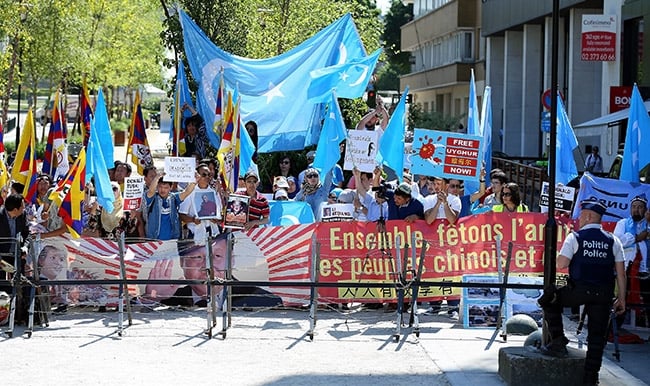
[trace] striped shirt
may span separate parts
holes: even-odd
[[[258,220],[264,218],[268,218],[270,213],[270,209],[268,201],[265,196],[258,192],[256,192],[256,197],[250,199],[249,206],[249,212],[248,219],[249,221]]]

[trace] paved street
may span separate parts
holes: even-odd
[[[206,325],[205,310],[141,309],[133,314],[133,325],[127,328],[121,337],[117,334],[118,316],[116,312],[101,313],[88,309],[70,309],[65,315],[54,315],[49,328],[37,328],[29,340],[20,334],[22,327],[17,330],[14,338],[0,337],[0,350],[5,358],[11,358],[11,364],[3,374],[3,384],[36,383],[45,385],[130,384],[195,384],[206,381],[210,384],[241,385],[407,385],[416,384],[439,385],[504,385],[498,375],[497,357],[500,347],[521,346],[525,337],[509,335],[506,343],[500,338],[486,351],[492,329],[464,329],[445,315],[423,315],[420,338],[403,328],[401,340],[397,344],[392,338],[395,314],[379,310],[319,311],[313,342],[306,334],[309,328],[309,313],[301,310],[268,310],[253,312],[235,311],[225,340],[216,335],[210,340],[203,332]],[[641,385],[646,384],[624,371],[614,362],[606,360],[601,375],[601,385]],[[646,372],[649,348],[647,344],[622,347],[622,366],[638,365],[646,383],[650,378]],[[222,325],[218,319],[217,331]]]

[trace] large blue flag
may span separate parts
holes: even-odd
[[[310,72],[311,82],[308,88],[308,99],[313,102],[325,102],[329,100],[329,94],[334,90],[338,98],[345,98],[354,99],[362,96],[366,90],[382,49],[378,49],[369,56],[348,63],[340,64],[319,69]]]
[[[484,166],[486,173],[486,178],[489,179],[492,166],[492,117],[491,94],[491,87],[487,86],[484,90],[482,104],[481,121],[479,133],[481,131],[483,138],[482,152],[484,159]],[[470,191],[466,191],[466,193]]]
[[[316,153],[313,164],[313,167],[319,170],[322,176],[329,172],[339,160],[341,156],[339,145],[346,138],[347,134],[345,126],[338,103],[336,95],[330,92],[330,97],[323,126],[319,140]]]
[[[114,208],[113,203],[115,197],[113,193],[112,188],[108,174],[108,167],[105,161],[105,155],[104,157],[101,142],[112,142],[110,141],[102,141],[101,136],[97,129],[96,120],[96,116],[90,122],[91,131],[90,138],[87,146],[86,163],[86,181],[91,181],[92,177],[95,188],[98,203],[108,212],[112,212]],[[112,162],[109,167],[113,167]],[[99,102],[97,108],[99,111]]]
[[[641,169],[650,162],[650,129],[650,118],[644,104],[636,84],[633,89],[626,134],[623,157],[620,175],[621,180],[632,182],[639,182],[639,174]],[[639,151],[644,148],[643,152]]]
[[[573,154],[573,150],[578,146],[578,143],[562,102],[561,95],[557,94],[557,129],[556,152],[556,183],[566,184],[578,176],[577,168]]]
[[[311,82],[310,72],[320,68],[350,62],[367,56],[351,16],[347,14],[291,50],[275,57],[264,59],[252,59],[235,56],[215,46],[189,17],[180,9],[180,19],[183,30],[184,46],[192,74],[199,84],[197,95],[197,109],[204,119],[208,128],[213,127],[216,92],[219,86],[220,72],[223,68],[225,84],[229,90],[238,87],[241,97],[240,113],[243,121],[254,120],[258,126],[258,152],[298,150],[317,142],[323,110],[321,105],[307,101],[307,86]],[[213,146],[219,148],[219,139],[215,133],[208,129],[208,136]]]
[[[471,69],[471,74],[469,88],[468,118],[467,125],[467,134],[478,136],[481,136],[479,116],[474,73],[474,69]],[[471,194],[479,190],[479,185],[478,181],[468,179],[464,182],[466,194]],[[485,153],[483,153],[485,158]]]
[[[103,93],[102,88],[100,87],[97,98],[95,114],[93,118],[94,124],[94,130],[96,130],[98,140],[98,145],[101,147],[101,151],[106,167],[113,167],[114,161],[114,150],[113,141],[109,140],[111,137],[111,129]]]
[[[394,171],[401,183],[403,180],[404,158],[405,126],[406,126],[406,100],[409,90],[408,85],[403,92],[397,105],[390,119],[385,131],[381,138],[377,154],[375,159],[379,165],[386,165]]]

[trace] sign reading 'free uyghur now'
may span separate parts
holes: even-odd
[[[446,132],[423,129],[415,129],[410,159],[412,173],[423,175],[464,180],[479,180],[482,156],[482,137],[460,133]]]

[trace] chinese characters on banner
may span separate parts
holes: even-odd
[[[471,135],[422,129],[415,129],[410,160],[411,160],[411,171],[415,174],[465,180],[479,180],[481,163],[483,157],[481,149],[482,137]]]

